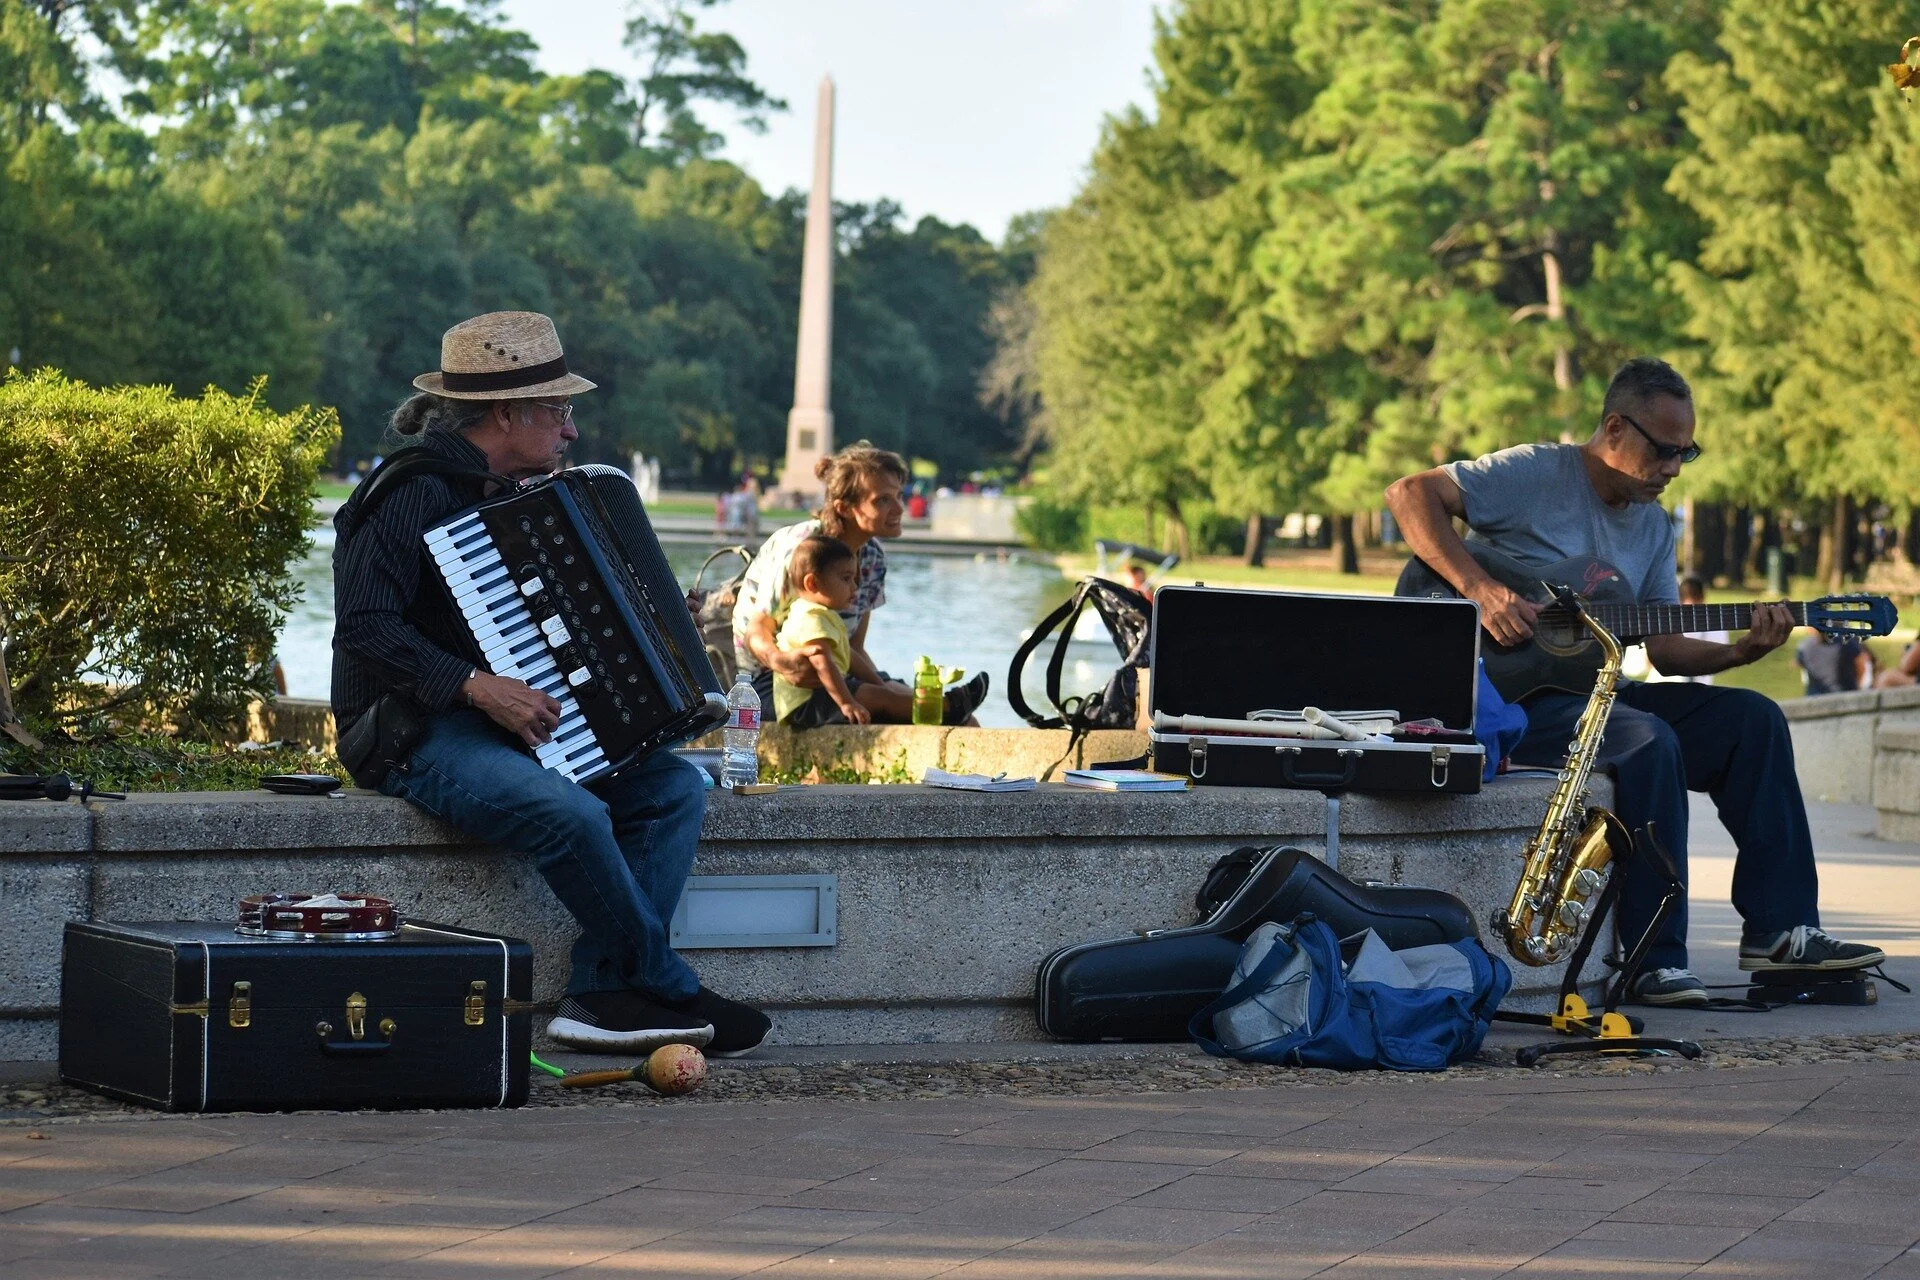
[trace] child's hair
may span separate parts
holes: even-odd
[[[1678,588],[1678,593],[1683,599],[1690,596],[1701,600],[1705,599],[1706,592],[1705,583],[1699,576],[1690,574],[1681,579]]]
[[[856,554],[847,544],[833,537],[817,533],[804,538],[796,547],[789,565],[789,581],[794,590],[804,590],[806,575],[824,575],[827,570],[843,562],[853,560]]]

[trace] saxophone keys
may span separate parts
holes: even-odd
[[[1603,878],[1599,872],[1592,868],[1582,868],[1577,873],[1574,879],[1574,887],[1583,894],[1590,894],[1596,891],[1603,883]]]

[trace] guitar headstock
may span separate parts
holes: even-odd
[[[1856,594],[1824,597],[1805,604],[1805,620],[1807,625],[1830,637],[1845,636],[1883,636],[1889,634],[1897,622],[1897,610],[1891,600],[1883,596]]]

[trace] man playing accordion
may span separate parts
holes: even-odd
[[[417,392],[393,413],[391,430],[408,443],[382,469],[423,449],[444,464],[407,475],[367,505],[372,478],[336,514],[333,704],[345,761],[357,779],[408,801],[479,841],[526,851],[580,927],[565,997],[547,1031],[560,1043],[587,1050],[641,1054],[666,1043],[688,1043],[720,1055],[743,1054],[761,1044],[771,1024],[764,1013],[709,991],[669,944],[667,928],[691,868],[705,807],[701,771],[668,750],[655,751],[630,769],[583,786],[541,765],[529,751],[548,741],[560,721],[560,703],[525,682],[490,674],[422,545],[423,532],[510,483],[551,474],[576,438],[570,397],[596,385],[568,370],[552,320],[536,313],[501,311],[466,320],[443,335],[441,370],[414,379]],[[348,742],[372,736],[379,751],[349,760]]]

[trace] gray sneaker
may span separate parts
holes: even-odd
[[[1803,925],[1778,933],[1743,937],[1739,955],[1739,968],[1744,971],[1819,970],[1833,971],[1866,968],[1883,963],[1886,957],[1882,950],[1863,944],[1842,942],[1816,927]]]
[[[1705,983],[1685,968],[1660,968],[1640,974],[1631,985],[1630,998],[1636,1003],[1659,1006],[1705,1006],[1709,999]]]

